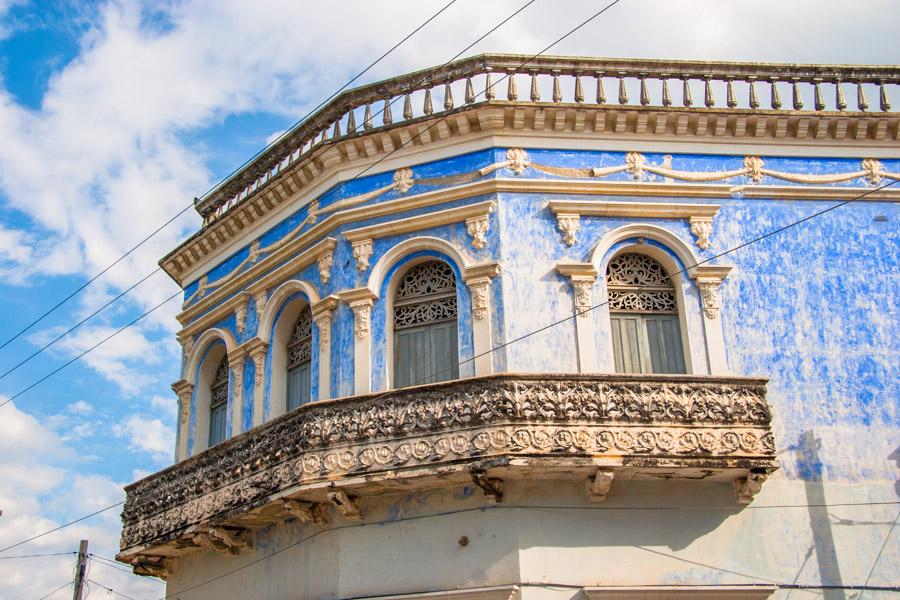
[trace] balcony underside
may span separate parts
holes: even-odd
[[[613,481],[621,479],[724,479],[737,481],[738,499],[747,503],[776,465],[764,379],[690,376],[544,375],[497,375],[309,404],[127,487],[120,560],[132,563],[141,574],[164,574],[165,559],[201,548],[237,553],[253,537],[247,531],[296,516],[327,520],[329,512],[338,511],[348,518],[364,518],[366,496],[473,484],[483,488],[487,501],[502,501],[502,480],[528,478],[584,480],[590,498],[601,502]]]

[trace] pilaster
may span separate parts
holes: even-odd
[[[725,278],[731,270],[731,266],[717,266],[701,265],[689,270],[690,277],[696,282],[700,295],[709,371],[710,375],[720,375],[728,373],[724,343],[724,334],[722,322],[720,317],[721,305],[719,294],[719,288]]]
[[[354,394],[368,393],[371,388],[371,313],[374,301],[378,297],[367,288],[359,288],[340,293],[340,297],[351,309],[354,315]]]
[[[228,363],[231,371],[232,393],[232,397],[231,414],[232,418],[231,437],[238,435],[242,430],[243,379],[243,374],[246,355],[242,350],[233,351],[228,357]]]
[[[333,318],[333,313],[339,302],[339,298],[335,296],[329,296],[312,306],[312,312],[314,321],[318,329],[319,338],[318,361],[318,400],[331,398],[330,384],[331,380],[331,368],[330,364],[331,352],[331,330]]]
[[[186,380],[182,379],[172,384],[171,388],[178,397],[178,417],[176,433],[176,446],[175,461],[178,462],[187,458],[187,445],[189,434],[189,427],[190,405],[193,393],[194,385]]]
[[[574,316],[579,372],[597,372],[599,362],[595,339],[595,320],[592,308],[594,306],[592,290],[597,277],[597,270],[591,263],[559,262],[556,270],[562,275],[569,278],[573,293]]]
[[[468,287],[470,292],[472,308],[472,327],[475,376],[487,375],[493,373],[493,364],[492,357],[490,352],[492,348],[491,301],[490,287],[493,278],[500,273],[501,268],[498,262],[476,266],[466,270],[464,281]]]
[[[265,370],[268,345],[258,338],[254,338],[244,346],[247,353],[253,362],[254,366],[254,379],[252,403],[252,426],[254,427],[262,424],[264,417],[264,409],[263,405],[264,399]]]

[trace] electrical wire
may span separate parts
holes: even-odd
[[[451,0],[444,6],[365,68],[296,122],[275,140],[260,150],[235,169],[206,192],[203,196],[213,192],[229,179],[265,152],[268,148],[277,143],[326,104],[372,68],[431,22],[458,0]],[[193,201],[158,227],[123,254],[61,300],[0,345],[1,350],[74,297],[148,241],[194,206]]]
[[[75,551],[68,552],[51,553],[39,554],[24,555],[10,556],[0,556],[0,560],[12,559],[31,558],[36,558],[51,557],[72,555],[78,553]]]
[[[109,593],[119,596],[128,600],[137,600],[133,597],[117,591],[114,589],[94,580],[90,579],[85,580],[106,590]]]
[[[39,600],[45,600],[63,589],[74,583],[74,579],[62,585],[55,589],[51,592],[46,595],[41,597]]]
[[[85,520],[89,518],[102,513],[116,507],[124,504],[124,500],[117,503],[83,516],[59,526],[21,541],[0,549],[0,552],[4,552],[8,550],[19,546],[44,536]]]
[[[900,512],[898,512],[879,550],[865,580],[864,585],[867,586],[874,571],[893,532],[898,520],[900,517]],[[857,600],[862,600],[863,593],[858,596]]]
[[[147,576],[138,576],[132,571],[122,566],[122,564],[112,559],[106,558],[95,554],[91,554],[92,559],[97,559],[99,565],[109,567],[127,574],[137,577],[148,578]],[[151,581],[160,584],[166,583],[154,577],[149,577],[149,581]]]

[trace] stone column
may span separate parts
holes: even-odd
[[[480,265],[467,269],[464,276],[464,280],[470,291],[472,307],[472,323],[474,362],[474,372],[475,376],[489,375],[493,372],[492,345],[491,296],[490,295],[492,278],[500,273],[500,266],[496,262],[484,265]]]
[[[368,393],[371,389],[371,313],[376,297],[368,288],[358,288],[341,294],[341,299],[348,304],[354,315],[354,329],[355,333],[354,354],[354,394]]]
[[[232,382],[232,418],[231,437],[237,436],[242,430],[243,375],[245,359],[244,352],[233,352],[228,358],[229,366],[231,370]]]
[[[178,410],[176,432],[176,440],[175,461],[178,462],[187,458],[187,452],[189,433],[189,421],[191,400],[193,395],[194,385],[183,379],[171,385],[172,389],[178,397]]]
[[[318,360],[318,400],[331,398],[330,384],[331,380],[331,369],[330,365],[331,351],[331,330],[333,313],[339,301],[336,296],[329,296],[312,307],[313,318],[318,330],[319,337]]]
[[[572,287],[574,303],[576,340],[579,372],[596,372],[598,368],[598,355],[596,347],[594,306],[593,297],[593,286],[597,277],[597,271],[591,263],[560,262],[556,265],[558,272],[569,279]]]
[[[267,353],[268,345],[257,338],[249,350],[249,355],[254,364],[254,377],[252,419],[252,426],[257,426],[263,423],[264,417],[264,395],[265,373],[265,361]]]
[[[721,305],[719,297],[719,287],[732,268],[727,266],[713,266],[703,265],[690,270],[690,276],[695,280],[700,294],[709,374],[714,375],[720,375],[728,373],[724,343],[724,333],[720,315]]]

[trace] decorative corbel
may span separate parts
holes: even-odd
[[[237,295],[234,301],[234,309],[236,329],[239,333],[243,333],[245,326],[247,310],[247,306],[250,295],[244,292]]]
[[[305,523],[314,523],[325,526],[328,522],[328,517],[327,510],[324,504],[301,501],[294,499],[284,499],[282,507],[285,512]]]
[[[157,577],[165,580],[172,575],[171,563],[164,556],[152,556],[142,555],[140,561],[133,564],[133,571],[135,575]]]
[[[186,361],[189,358],[194,348],[195,340],[193,335],[189,335],[183,339],[182,343],[183,355]]]
[[[691,233],[695,236],[697,246],[702,249],[707,249],[710,244],[710,238],[712,234],[712,217],[690,217],[689,220]]]
[[[498,503],[502,502],[503,496],[503,479],[487,477],[486,473],[483,469],[477,468],[471,471],[472,481],[483,490],[486,501],[490,503]]]
[[[213,527],[207,531],[195,534],[192,539],[194,543],[201,547],[214,552],[223,554],[227,556],[237,556],[243,551],[252,549],[246,530],[233,528]]]
[[[580,229],[580,214],[560,213],[557,216],[557,225],[559,230],[563,235],[563,241],[568,246],[573,246],[577,241],[577,233]]]
[[[373,304],[373,300],[370,299],[366,300],[362,300],[350,303],[350,307],[353,312],[355,320],[355,332],[357,339],[364,341],[368,340],[371,326],[371,311]]]
[[[257,317],[261,316],[266,306],[268,297],[266,289],[257,292],[254,296],[254,301]]]
[[[755,473],[751,472],[746,478],[739,479],[735,481],[736,499],[737,503],[743,505],[750,504],[756,496],[761,490],[762,486],[768,477],[768,473]]]
[[[689,270],[690,275],[695,281],[699,290],[704,314],[707,319],[716,319],[721,308],[721,304],[718,292],[721,284],[724,279],[730,271],[732,267],[726,266],[702,265]]]
[[[341,487],[328,490],[327,495],[328,499],[346,519],[356,521],[361,520],[361,515],[357,499],[349,496]]]
[[[574,301],[574,309],[578,317],[583,318],[589,316],[593,307],[592,290],[597,277],[597,272],[595,267],[590,263],[561,262],[557,264],[557,271],[562,275],[570,279],[573,291]]]
[[[323,285],[327,284],[330,280],[330,275],[333,264],[333,252],[329,250],[320,255],[318,259],[318,264],[320,279]]]
[[[614,472],[610,470],[598,469],[593,478],[588,479],[587,486],[588,501],[596,503],[604,502],[607,498],[609,492],[614,479]]]
[[[371,239],[365,239],[352,243],[352,254],[356,262],[357,269],[360,271],[364,271],[368,269],[370,265],[370,261],[373,251],[373,243]]]
[[[474,319],[478,321],[486,319],[488,315],[489,305],[489,291],[491,283],[491,278],[487,277],[480,277],[465,281],[470,291],[472,302],[472,311]]]
[[[468,234],[472,237],[471,244],[475,249],[483,249],[486,245],[486,241],[485,237],[489,227],[489,214],[466,218],[466,227]]]

